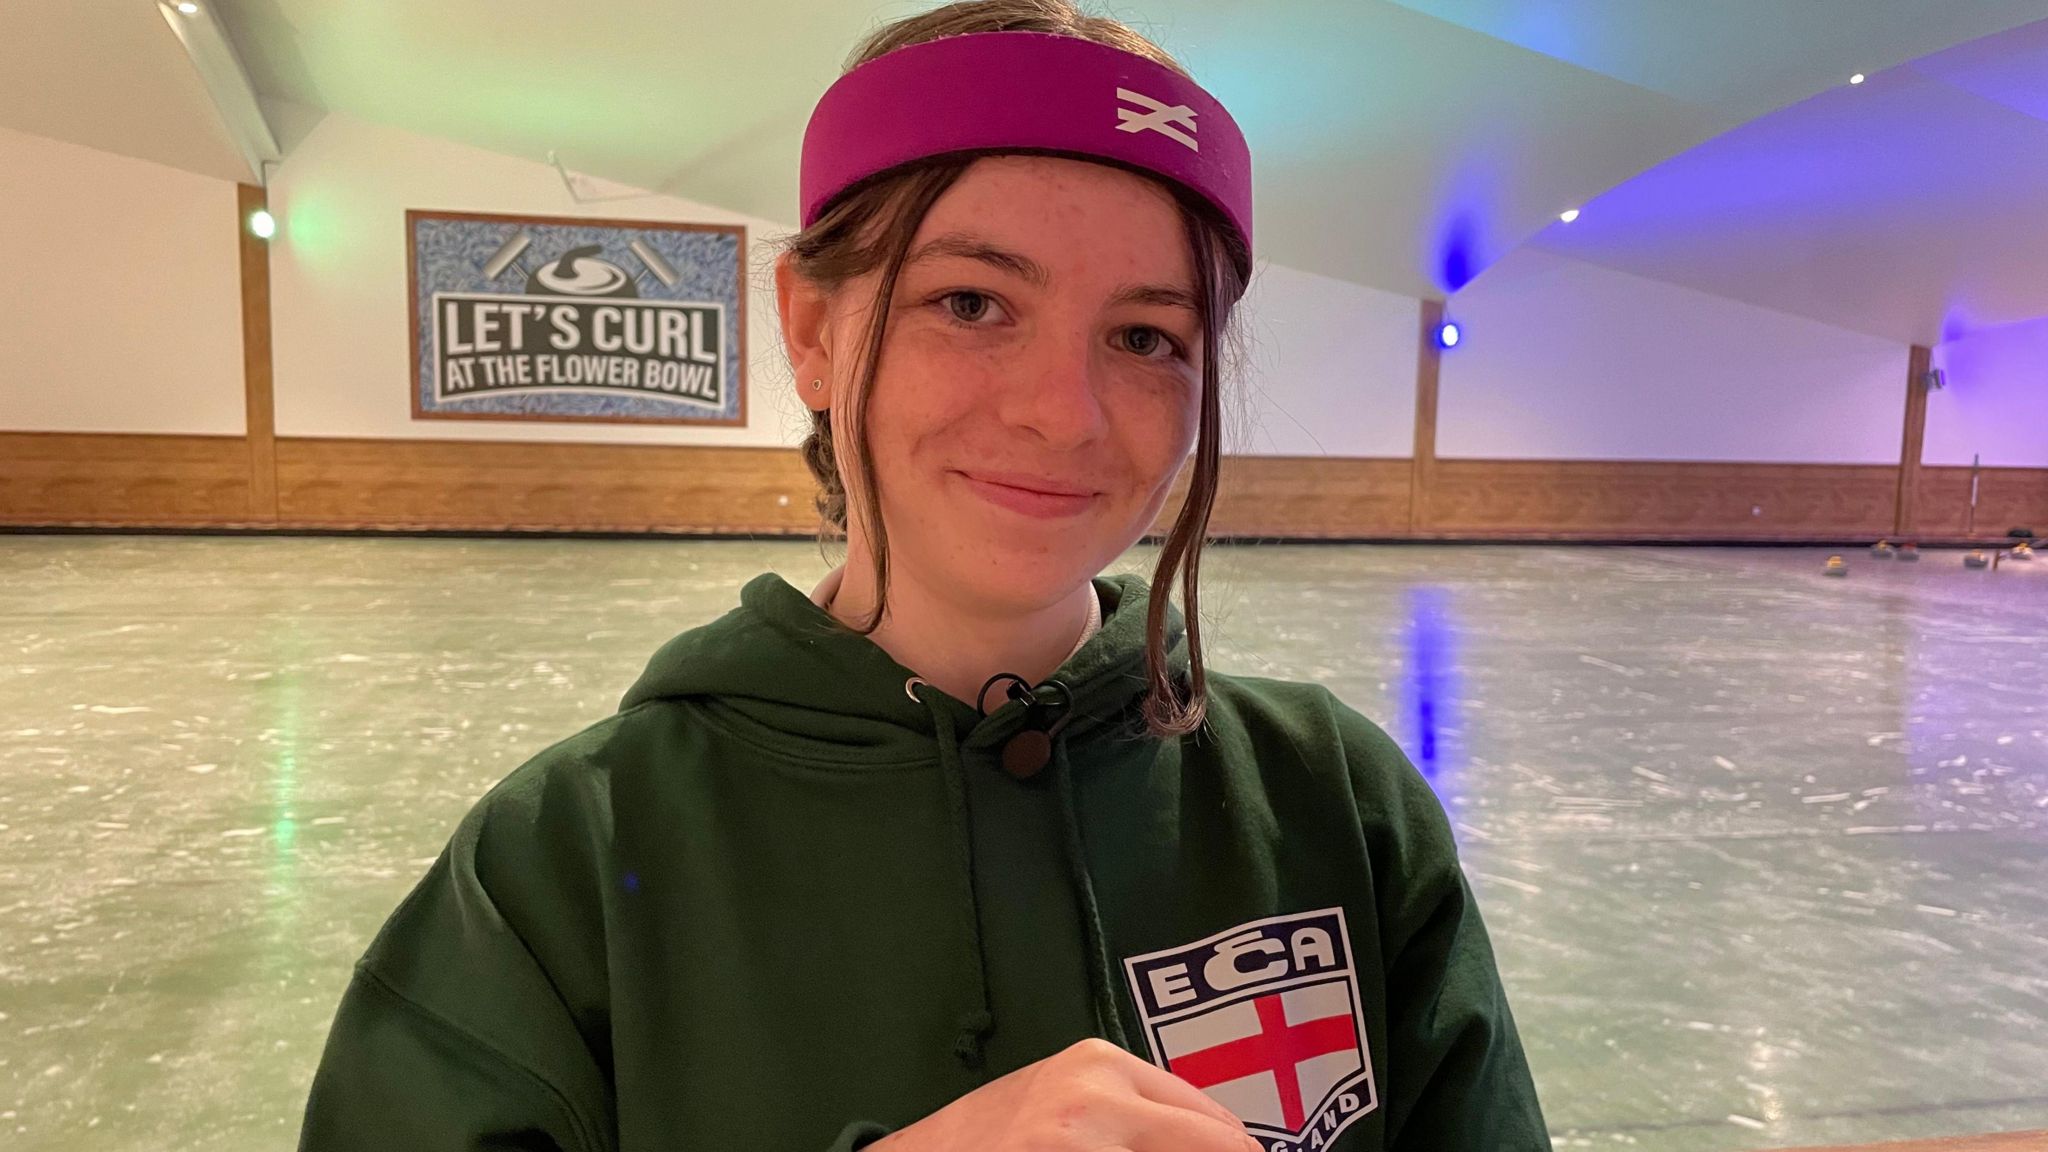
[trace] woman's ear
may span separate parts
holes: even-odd
[[[828,296],[795,269],[791,255],[785,252],[776,259],[775,269],[777,304],[785,344],[794,373],[799,397],[810,410],[818,411],[829,410],[834,389],[831,358]]]

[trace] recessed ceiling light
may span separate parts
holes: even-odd
[[[1580,210],[1575,208],[1564,211],[1560,216],[1560,220],[1564,223],[1568,224],[1577,220],[1580,215]]]
[[[199,6],[189,0],[181,0],[176,6],[178,11],[183,14],[189,16],[197,14],[199,10]]]
[[[1865,74],[1859,72],[1853,75],[1850,79],[1851,85],[1860,85],[1866,80]]]

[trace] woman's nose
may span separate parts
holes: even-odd
[[[1101,374],[1104,370],[1089,338],[1064,338],[1035,341],[1020,374],[1022,386],[1005,390],[1002,415],[1007,424],[1037,432],[1051,448],[1069,448],[1088,443],[1104,434],[1107,419],[1100,397]]]

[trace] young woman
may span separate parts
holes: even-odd
[[[847,561],[807,597],[770,572],[748,583],[735,610],[664,645],[612,717],[542,752],[482,799],[358,964],[309,1098],[303,1149],[1017,1150],[1534,1152],[1550,1147],[1511,1015],[1440,804],[1386,734],[1318,686],[1212,673],[1202,666],[1196,576],[1218,468],[1220,344],[1251,269],[1250,157],[1231,117],[1163,52],[1118,23],[1082,16],[1062,0],[984,0],[953,5],[883,28],[818,104],[803,144],[802,230],[776,267],[783,335],[814,430],[804,447],[830,524],[846,531]],[[1151,581],[1096,576],[1153,524],[1192,449],[1193,477]]]

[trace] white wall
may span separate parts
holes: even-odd
[[[1923,463],[1968,466],[1977,453],[1986,467],[2048,467],[2048,317],[1979,332],[1936,346],[1933,363],[1945,371],[1946,386],[1928,396]]]
[[[1279,265],[1259,268],[1239,308],[1249,343],[1249,363],[1239,382],[1241,394],[1224,407],[1232,416],[1224,450],[1243,455],[1325,455],[1349,457],[1406,457],[1412,453],[1419,300]]]
[[[1465,325],[1466,343],[1445,353],[1440,374],[1437,454],[1448,457],[1743,461],[1896,464],[1901,445],[1908,346],[1779,312],[1525,248],[1492,267],[1449,301],[1448,314]]]
[[[272,174],[269,201],[280,228],[271,250],[276,430],[280,436],[579,441],[794,446],[804,428],[781,347],[764,241],[786,233],[788,226],[670,197],[594,182],[579,184],[580,204],[551,166],[330,114],[319,121]],[[412,419],[405,216],[407,208],[735,224],[747,226],[747,422],[746,428],[608,423]]]
[[[791,225],[738,215],[709,205],[613,186],[589,185],[594,202],[577,203],[552,167],[330,114],[315,125],[271,177],[270,202],[281,229],[271,248],[276,430],[286,436],[467,438],[794,446],[807,427],[781,348],[765,241],[788,233]],[[749,230],[748,428],[412,419],[410,408],[404,213],[409,208],[746,224]],[[1226,451],[1265,455],[1406,456],[1412,444],[1416,300],[1278,266],[1261,268],[1243,306],[1251,361],[1230,404]]]
[[[0,430],[242,435],[245,418],[235,184],[48,138],[0,128],[0,252],[8,267],[0,279]]]
[[[765,244],[789,227],[674,198],[590,183],[579,205],[549,166],[330,115],[315,124],[271,177],[271,202],[281,229],[271,248],[276,417],[280,435],[794,445],[804,425],[780,349]],[[1739,460],[1894,463],[1898,449],[1906,349],[1900,344],[1524,248],[1489,270],[1449,304],[1470,335],[1442,364],[1437,452],[1446,457]],[[403,221],[407,207],[746,224],[749,230],[749,428],[411,419]],[[236,435],[244,430],[233,184],[46,138],[0,128],[0,248],[24,274],[0,278],[0,429]],[[1412,443],[1416,300],[1268,263],[1257,273],[1240,315],[1251,353],[1231,400],[1227,451],[1246,454],[1405,457]],[[1926,462],[2048,467],[2048,319],[1975,334],[1935,350],[1951,384],[1929,399]]]

